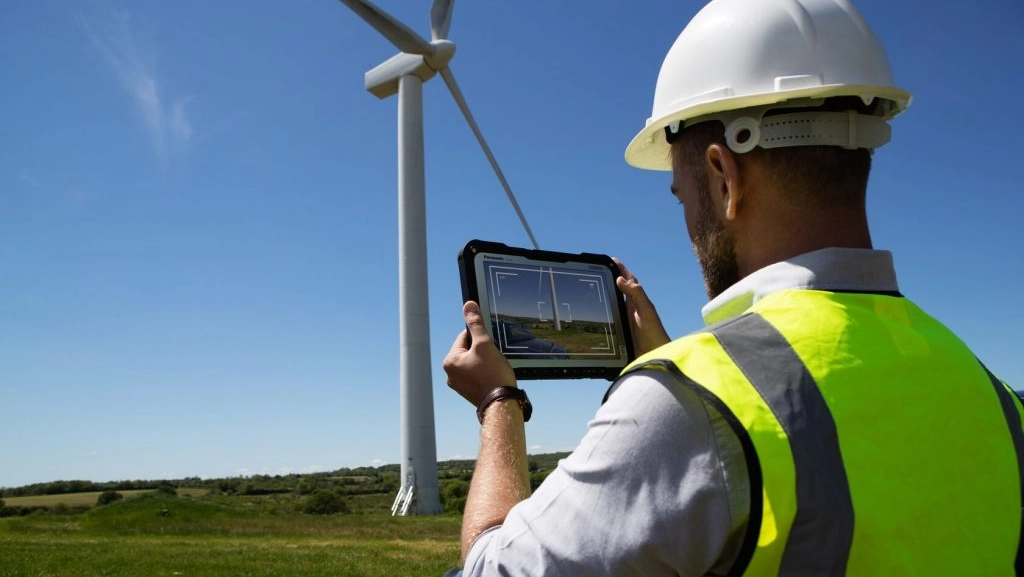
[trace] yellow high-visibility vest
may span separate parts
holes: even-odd
[[[746,537],[733,575],[1024,575],[1021,559],[1024,452],[1021,405],[1014,392],[995,378],[951,331],[904,297],[875,294],[787,290],[764,297],[742,315],[677,340],[638,359],[623,372],[662,370],[717,408],[730,423],[744,449],[751,483],[751,510]]]

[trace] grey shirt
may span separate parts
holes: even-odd
[[[544,576],[614,575],[619,576],[726,575],[740,546],[749,510],[749,485],[742,447],[722,415],[691,391],[674,384],[666,374],[645,372],[621,378],[596,414],[578,448],[553,471],[532,496],[513,507],[502,525],[486,531],[470,546],[463,575]],[[887,252],[850,249],[824,249],[761,269],[730,288],[703,309],[706,322],[717,322],[740,314],[761,298],[783,289],[897,291],[891,256]]]

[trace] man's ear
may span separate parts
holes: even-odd
[[[724,145],[715,143],[707,148],[706,155],[708,182],[713,204],[720,215],[726,220],[731,221],[736,219],[743,197],[743,183],[741,171],[736,155]]]

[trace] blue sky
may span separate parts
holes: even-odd
[[[399,461],[396,162],[396,100],[378,100],[363,89],[363,73],[395,53],[394,48],[338,2],[50,0],[0,3],[0,424],[0,487],[75,477],[96,480],[289,473]],[[626,144],[648,116],[656,77],[663,55],[701,1],[500,2],[457,2],[450,36],[459,48],[451,66],[543,249],[616,254],[644,281],[672,336],[695,330],[706,296],[666,174],[633,170],[621,159]],[[1017,0],[980,0],[974,3],[861,0],[861,9],[888,49],[897,83],[915,93],[913,105],[893,123],[894,141],[876,154],[868,202],[876,246],[894,251],[903,291],[953,328],[998,375],[1024,388],[1019,292],[1024,283],[1018,134],[1024,60],[1024,5]],[[446,388],[440,362],[462,324],[456,255],[472,237],[525,246],[530,242],[440,79],[425,84],[429,294],[438,458],[476,456],[478,427],[472,407]],[[600,401],[605,381],[524,382],[536,409],[527,432],[531,452],[571,450]],[[430,1],[379,1],[381,6],[426,36]]]

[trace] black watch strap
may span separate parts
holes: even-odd
[[[511,386],[500,386],[492,390],[486,395],[477,408],[477,414],[479,422],[482,424],[485,412],[489,405],[499,400],[512,399],[517,400],[523,414],[524,422],[528,422],[532,414],[532,406],[524,390]]]

